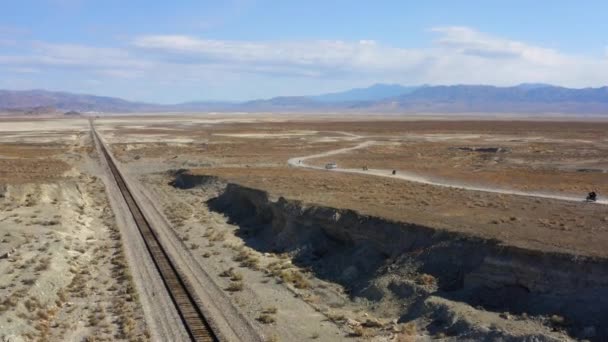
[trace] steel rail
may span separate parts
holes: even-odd
[[[132,194],[123,176],[115,164],[106,147],[96,131],[91,121],[91,127],[93,138],[97,141],[106,160],[111,172],[140,232],[146,246],[183,323],[192,341],[218,341],[218,337],[214,333],[199,307],[188,282],[184,276],[180,275],[178,268],[174,265],[161,243],[152,226],[146,218]]]

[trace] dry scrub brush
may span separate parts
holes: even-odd
[[[233,259],[233,261],[238,262],[239,262],[241,267],[245,267],[250,268],[255,270],[259,270],[259,258],[252,252],[248,250],[241,250]]]
[[[233,292],[238,292],[243,290],[243,283],[239,281],[240,282],[232,282],[231,285],[230,283],[226,289],[226,291]]]
[[[219,274],[220,277],[227,277],[231,279],[229,280],[236,281],[241,281],[243,278],[242,274],[239,273],[233,270],[235,269],[232,268],[228,268],[230,269],[226,270]]]
[[[270,324],[275,322],[276,321],[274,317],[268,314],[260,314],[257,318],[258,321],[264,324]]]

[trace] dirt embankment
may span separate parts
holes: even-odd
[[[266,192],[233,184],[227,184],[224,191],[208,203],[211,208],[228,216],[233,223],[239,225],[240,235],[248,246],[263,252],[290,253],[295,264],[312,270],[316,277],[341,284],[348,290],[353,301],[359,302],[376,315],[399,319],[403,322],[415,321],[417,326],[434,336],[439,334],[471,338],[538,338],[542,340],[568,339],[566,335],[600,341],[608,338],[608,261],[604,259],[575,257],[571,255],[527,250],[503,245],[496,241],[476,238],[460,233],[443,231],[424,226],[395,222],[381,218],[361,215],[351,210],[310,205],[282,198],[273,201]],[[184,188],[204,185],[213,178],[178,172],[173,185]]]
[[[334,208],[351,209],[363,214],[476,236],[489,240],[500,240],[505,244],[526,249],[607,258],[608,233],[607,218],[603,205],[545,199],[462,190],[403,181],[386,177],[382,178],[336,172],[308,170],[297,168],[209,168],[190,170],[192,174],[216,176],[234,183],[267,191],[273,196],[287,198]]]

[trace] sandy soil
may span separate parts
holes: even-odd
[[[0,138],[4,143],[0,143],[0,264],[0,297],[0,338],[4,341],[18,341],[147,340],[149,335],[139,303],[139,297],[131,278],[119,232],[101,181],[90,169],[90,141],[77,130],[81,123],[50,123],[48,128],[66,132],[63,139],[50,145],[32,142],[33,130],[41,130],[37,123],[0,124]]]
[[[338,208],[353,209],[365,214],[383,217],[407,223],[415,223],[440,229],[463,232],[491,239],[497,239],[503,243],[521,247],[596,256],[607,256],[604,246],[608,241],[608,219],[603,205],[530,198],[473,191],[457,190],[407,182],[400,180],[379,178],[361,175],[345,175],[335,172],[282,168],[248,168],[210,168],[194,170],[196,174],[213,175],[244,185],[268,191],[275,195]]]
[[[165,171],[186,168],[196,174],[210,175],[269,192],[273,195],[331,207],[353,209],[364,214],[497,240],[504,244],[531,249],[598,257],[606,257],[605,247],[608,242],[608,219],[599,205],[444,188],[394,179],[289,168],[288,159],[373,142],[360,149],[311,161],[317,165],[336,160],[341,167],[391,169],[466,184],[533,191],[546,191],[555,195],[582,196],[591,186],[603,194],[602,175],[606,153],[606,123],[453,121],[327,120],[268,120],[253,117],[249,122],[181,119],[173,123],[157,119],[135,121],[126,119],[100,123],[115,155],[150,194],[151,201],[159,204],[185,248],[215,284],[230,296],[230,302],[264,334],[287,340],[318,336],[329,341],[355,337],[362,321],[379,319],[371,313],[380,315],[387,330],[370,330],[365,338],[392,339],[404,330],[411,339],[411,327],[390,323],[391,314],[372,303],[351,298],[340,285],[318,279],[314,274],[293,265],[288,255],[262,253],[244,245],[238,229],[219,214],[208,210],[205,200],[215,195],[211,189],[177,190],[166,184],[172,179]],[[500,314],[436,300],[428,305],[448,308],[455,314],[465,316],[473,325],[498,327],[532,333],[542,330],[539,322],[518,319],[517,328]],[[296,277],[276,284],[276,276],[283,267]],[[482,152],[474,149],[497,147],[502,152]],[[307,320],[297,319],[306,314]]]
[[[115,154],[124,161],[145,157],[163,159],[162,163],[187,167],[204,166],[283,166],[287,159],[356,145],[365,141],[376,141],[373,145],[329,158],[315,160],[318,166],[333,160],[346,168],[370,168],[402,171],[443,180],[482,186],[492,186],[534,191],[549,191],[582,197],[593,188],[601,194],[608,191],[604,177],[608,170],[608,122],[486,121],[331,121],[325,122],[305,121],[266,122],[253,120],[248,123],[237,122],[201,123],[191,120],[186,126],[182,120],[170,125],[171,130],[159,131],[159,125],[167,126],[165,121],[157,122],[153,120],[143,127],[136,129],[127,120],[122,124],[100,122],[107,130],[108,138],[115,143]],[[498,148],[498,152],[479,150],[484,148]]]
[[[324,171],[339,172],[345,174],[356,174],[386,178],[453,189],[482,192],[488,192],[497,194],[514,195],[539,199],[552,199],[575,202],[581,202],[581,198],[580,193],[578,196],[566,193],[566,194],[552,190],[550,186],[543,188],[540,190],[536,187],[531,190],[529,188],[519,189],[508,184],[507,185],[496,182],[484,185],[480,181],[473,182],[460,180],[453,177],[445,178],[441,178],[423,173],[399,170],[395,169],[382,169],[365,166],[361,168],[344,167],[344,163],[339,165],[335,162],[335,158],[340,158],[341,155],[348,154],[354,151],[366,149],[377,144],[375,141],[366,141],[352,147],[335,149],[323,153],[291,158],[288,161],[289,166],[293,167]],[[599,197],[592,203],[606,205],[608,202],[605,198]],[[598,191],[601,189],[593,188],[588,190]],[[325,163],[318,161],[325,159]],[[534,184],[537,186],[541,184]]]
[[[167,178],[163,175],[149,175],[141,177],[144,188],[152,189],[151,196],[162,205],[163,211],[184,246],[184,251],[193,256],[213,285],[217,286],[227,296],[229,301],[248,322],[269,339],[273,338],[283,341],[298,341],[310,339],[331,340],[343,340],[349,336],[350,330],[328,320],[326,313],[344,305],[348,302],[341,288],[337,285],[315,279],[309,274],[302,284],[295,285],[288,282],[280,282],[267,272],[269,265],[281,265],[293,272],[304,272],[293,265],[286,257],[268,253],[263,254],[245,246],[241,238],[234,235],[239,228],[229,223],[223,215],[210,211],[203,202],[218,194],[214,191],[196,190],[185,193],[166,184]],[[322,300],[318,293],[322,289],[314,290],[312,285],[308,285],[308,281],[320,283],[327,293]],[[334,308],[326,306],[322,308],[314,306],[314,302],[319,303],[325,300],[333,302]]]
[[[269,122],[255,121],[251,122],[197,123],[193,121],[186,125],[181,121],[171,126],[170,138],[201,137],[197,143],[177,145],[160,141],[153,143],[129,143],[141,136],[145,137],[150,126],[167,125],[153,121],[145,128],[129,132],[128,138],[116,123],[106,125],[108,132],[114,128],[113,149],[119,159],[129,164],[134,172],[144,173],[183,168],[195,169],[202,174],[213,174],[283,196],[340,208],[351,208],[369,214],[492,238],[522,247],[571,252],[584,255],[605,255],[604,247],[608,238],[606,216],[602,206],[459,190],[454,190],[390,179],[381,179],[359,175],[336,175],[321,171],[304,171],[286,167],[287,159],[343,148],[353,147],[367,141],[377,141],[366,148],[312,161],[319,164],[336,159],[342,167],[360,167],[364,162],[370,167],[388,169],[400,167],[398,171],[477,186],[483,186],[530,191],[545,191],[552,194],[583,198],[589,189],[596,189],[602,195],[606,186],[603,173],[578,171],[587,168],[601,169],[605,167],[608,124],[600,122],[466,121],[298,121]],[[459,149],[466,148],[503,147],[508,152],[488,153]]]
[[[424,177],[428,177],[449,182],[489,187],[509,188],[526,191],[546,191],[580,197],[592,190],[602,193],[608,193],[608,186],[604,180],[608,171],[608,164],[605,159],[608,154],[608,144],[600,140],[592,141],[565,140],[557,141],[528,141],[519,138],[515,143],[513,137],[505,137],[499,140],[494,137],[470,139],[459,138],[448,141],[423,141],[429,137],[420,137],[413,141],[381,142],[360,149],[352,150],[342,154],[314,160],[312,164],[321,166],[329,162],[336,162],[343,168],[360,168],[395,170],[399,172],[408,172]],[[484,152],[484,148],[488,149],[499,148],[498,152]]]
[[[216,195],[213,188],[177,190],[167,184],[172,178],[165,171],[186,168],[197,174],[218,176],[229,181],[269,191],[273,195],[331,207],[353,209],[364,214],[497,240],[504,245],[596,257],[607,257],[608,219],[603,205],[599,205],[461,190],[362,175],[292,168],[287,165],[288,159],[357,145],[369,141],[378,142],[361,149],[315,161],[317,165],[336,160],[342,167],[391,169],[474,185],[545,191],[583,196],[589,188],[608,193],[603,176],[606,169],[608,122],[508,121],[418,121],[381,118],[348,120],[330,118],[326,120],[280,117],[117,117],[97,120],[100,132],[111,146],[111,150],[138,189],[140,197],[156,220],[164,223],[163,236],[193,275],[201,274],[201,284],[212,284],[223,311],[232,311],[265,338],[272,340],[326,340],[359,339],[396,340],[417,336],[410,327],[388,320],[365,336],[359,336],[361,324],[368,319],[374,324],[371,303],[352,298],[337,284],[319,279],[311,272],[293,265],[288,255],[261,253],[245,245],[236,227],[223,216],[208,209],[204,201]],[[0,139],[6,146],[0,150],[0,176],[13,187],[28,186],[37,179],[46,185],[80,177],[91,177],[90,169],[73,171],[76,160],[82,163],[93,150],[84,144],[68,143],[76,139],[85,139],[86,128],[75,122],[66,121],[71,129],[54,131],[28,130],[4,132]],[[151,320],[172,316],[170,312],[155,315],[153,274],[144,275],[148,266],[135,270],[135,288],[140,296],[141,307],[132,304],[142,337],[179,336],[180,332],[153,328],[146,334],[142,317]],[[471,320],[508,329],[511,323],[499,314],[450,303],[451,308]],[[123,239],[130,248],[124,254],[129,263],[145,257],[136,253],[136,238],[125,235],[126,213],[120,213],[120,197],[110,189],[109,195]],[[3,161],[6,168],[23,171],[24,176],[14,177],[14,172],[2,172]],[[537,323],[524,321],[521,326],[533,332]],[[477,148],[501,148],[501,152],[482,152]],[[11,317],[8,327],[16,329],[16,319]],[[30,151],[45,150],[44,158]],[[12,217],[0,222],[0,229],[10,221]],[[57,146],[47,145],[49,141],[63,142]],[[142,279],[148,279],[150,285],[142,286]],[[438,300],[433,306],[449,305]],[[0,259],[0,268],[8,261]],[[33,169],[40,174],[26,174]],[[108,178],[100,173],[107,186]]]

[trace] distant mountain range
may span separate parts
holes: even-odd
[[[483,85],[421,86],[408,87],[399,85],[376,84],[367,88],[359,88],[341,92],[311,96],[298,96],[280,97],[242,102],[215,102],[209,101],[164,105],[128,101],[117,98],[39,90],[23,91],[14,91],[0,90],[0,110],[6,111],[38,114],[45,111],[66,111],[124,113],[135,112],[257,112],[261,111],[274,112],[311,112],[422,113],[523,113],[604,114],[608,115],[608,87],[594,88],[574,89],[542,84],[527,83],[511,87],[500,87]]]
[[[314,96],[309,96],[308,98],[316,102],[329,103],[350,102],[367,101],[375,101],[398,96],[410,93],[424,86],[411,86],[409,87],[396,84],[375,84],[366,88],[357,88],[345,91]]]
[[[0,90],[0,109],[13,111],[26,110],[41,108],[47,108],[59,111],[68,111],[72,110],[84,112],[94,111],[99,112],[143,111],[156,109],[157,105],[133,102],[118,98],[79,94],[75,94],[66,92],[54,92],[42,90],[13,91],[7,90]]]

